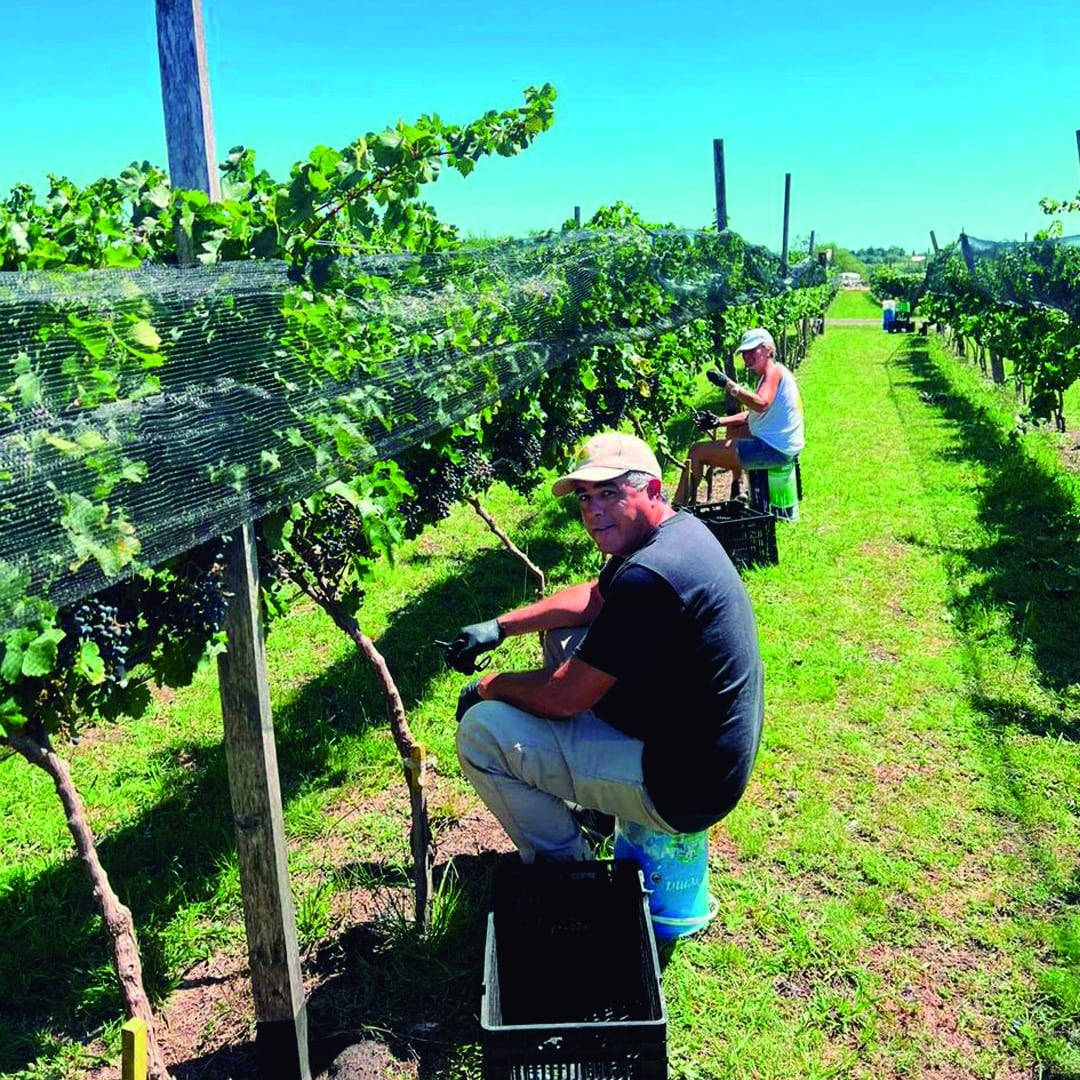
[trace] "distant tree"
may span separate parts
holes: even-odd
[[[889,265],[899,262],[906,263],[909,257],[905,248],[897,245],[886,247],[870,247],[858,249],[854,249],[853,254],[869,267],[885,264]]]
[[[923,290],[925,282],[925,272],[912,273],[882,263],[871,271],[869,282],[872,294],[880,300],[890,299],[905,300],[914,306]]]
[[[832,249],[832,264],[835,269],[841,272],[852,272],[859,273],[863,278],[867,278],[869,274],[869,268],[865,263],[850,251],[834,243],[815,243],[815,250],[819,252]]]

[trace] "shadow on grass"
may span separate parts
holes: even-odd
[[[1064,715],[1060,712],[1040,709],[1021,702],[1000,700],[976,694],[970,698],[971,703],[992,728],[999,730],[1019,728],[1031,735],[1053,739],[1063,738],[1070,741],[1080,741],[1080,719]]]
[[[479,1057],[480,1026],[477,1020],[482,989],[486,919],[493,873],[503,854],[459,855],[438,870],[437,882],[451,885],[437,906],[431,934],[421,939],[407,922],[393,917],[372,920],[354,927],[318,949],[308,968],[318,984],[307,1000],[309,1052],[313,1077],[325,1072],[344,1049],[364,1044],[379,1046],[385,1055],[416,1063],[420,1080],[447,1075],[448,1068],[464,1054]],[[170,1070],[176,1080],[261,1080],[253,1040],[211,1055],[179,1063]],[[365,880],[377,881],[386,876],[385,868],[375,863],[353,868]],[[387,887],[402,884],[387,878]]]
[[[430,680],[444,669],[443,652],[433,641],[452,639],[462,625],[490,618],[538,599],[535,581],[512,553],[500,547],[486,549],[461,561],[459,574],[425,590],[392,614],[388,627],[375,644],[386,658],[407,709],[425,697]],[[513,537],[549,578],[554,568],[560,577],[580,580],[597,571],[595,549],[579,527],[583,542],[562,545],[551,537],[558,532],[565,533],[577,516],[574,508],[561,503],[553,506],[547,503],[532,519],[525,539]],[[378,692],[372,681],[372,688],[378,701]]]
[[[0,898],[0,924],[8,928],[0,968],[0,1075],[18,1072],[48,1053],[55,1032],[83,1041],[122,1013],[108,942],[82,868],[73,859],[30,878],[16,878]],[[173,746],[153,754],[146,764],[146,773],[166,776],[159,801],[123,827],[115,829],[98,843],[98,853],[114,887],[131,909],[139,937],[145,984],[152,998],[161,999],[172,987],[163,932],[182,910],[213,906],[236,850],[223,743]],[[397,681],[407,709],[424,697],[429,682],[443,670],[442,653],[431,640],[451,636],[461,624],[495,615],[532,598],[520,563],[504,549],[487,549],[461,562],[460,574],[425,591],[396,612],[378,645]],[[339,737],[386,724],[385,699],[373,674],[358,654],[347,657],[309,682],[274,718],[279,775],[284,803],[301,792],[342,783],[347,779],[334,761]],[[573,506],[546,504],[529,526],[529,555],[539,565],[582,577],[596,570],[590,542],[560,545],[549,539],[577,518]],[[427,967],[433,1000],[446,993],[438,963]],[[3,768],[29,767],[23,762],[11,760]],[[215,1072],[188,1072],[192,1077],[219,1075]]]
[[[999,418],[953,392],[945,374],[937,368],[926,343],[915,339],[897,361],[909,369],[922,398],[952,423],[957,440],[947,454],[954,459],[978,461],[986,466],[987,481],[979,494],[978,516],[992,541],[983,546],[949,552],[974,585],[953,604],[961,631],[976,634],[989,612],[1011,611],[1009,630],[1015,649],[1029,649],[1043,686],[1059,694],[1080,683],[1080,535],[1080,521],[1072,493],[1063,477],[1048,472],[1024,453],[1018,434],[1004,429]],[[987,701],[982,703],[983,714],[991,723],[1016,724],[1035,734],[1061,736],[1074,740],[1080,737],[1077,720]]]

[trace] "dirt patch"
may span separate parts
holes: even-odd
[[[410,1046],[439,1040],[429,1003],[417,999],[415,1016],[396,1014],[395,1033],[382,1040],[363,1028],[366,1019],[338,1010],[338,1003],[363,999],[364,967],[328,963],[327,956],[347,942],[376,941],[390,911],[397,918],[408,918],[412,908],[412,891],[406,888],[378,885],[347,890],[336,897],[334,937],[302,957],[302,971],[309,1012],[309,1045],[313,1076],[326,1080],[415,1080],[420,1074],[420,1062]],[[263,1080],[256,1061],[254,1007],[246,949],[241,941],[235,950],[198,964],[184,973],[177,988],[157,1013],[157,1037],[173,1080]],[[452,821],[441,820],[436,827],[436,882],[453,866],[477,864],[481,856],[489,863],[514,849],[501,827],[486,809],[476,805]],[[116,1080],[120,1064],[113,1062],[89,1071],[86,1080]],[[361,809],[383,809],[397,800],[395,794],[380,793]],[[323,1009],[315,1009],[314,1000],[323,992]],[[328,1028],[325,1017],[335,1012],[333,1029]],[[101,1044],[90,1047],[91,1052],[103,1053]]]
[[[901,1032],[906,1043],[919,1047],[922,1066],[918,1075],[936,1080],[971,1080],[972,1064],[986,1046],[1000,1042],[1002,1034],[996,1023],[972,1010],[970,995],[956,992],[957,985],[985,974],[988,956],[980,950],[926,940],[901,949],[880,945],[868,954],[869,965],[881,978],[884,985],[898,987],[898,993],[883,996],[880,1003],[884,1022],[892,1024]],[[1027,1080],[1031,1074],[1030,1069],[1017,1068],[995,1073],[995,1080]]]
[[[1068,469],[1075,472],[1080,472],[1080,429],[1073,429],[1066,432],[1061,452],[1062,459]]]

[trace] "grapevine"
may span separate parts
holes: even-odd
[[[1064,393],[1080,376],[1080,248],[1047,238],[1023,244],[993,246],[988,258],[971,254],[974,243],[964,236],[961,244],[946,249],[928,266],[923,309],[930,319],[949,329],[960,352],[966,355],[968,341],[975,344],[977,357],[989,350],[997,382],[1004,381],[1004,357],[1012,361],[1014,376],[1027,402],[1022,418],[1037,423],[1052,419],[1058,431],[1065,431]]]
[[[526,90],[524,105],[456,127],[431,116],[363,137],[341,151],[319,147],[281,184],[256,168],[252,150],[235,147],[222,167],[222,202],[171,188],[162,170],[145,164],[83,189],[54,176],[44,204],[22,185],[0,204],[0,268],[20,271],[124,268],[177,262],[176,231],[183,227],[203,265],[282,258],[289,268],[285,295],[259,301],[247,317],[268,327],[250,361],[252,386],[286,354],[302,365],[290,404],[291,456],[337,466],[311,494],[267,512],[260,522],[260,560],[272,612],[296,588],[322,606],[378,674],[413,800],[418,927],[425,924],[431,858],[424,811],[423,752],[411,735],[391,672],[358,620],[373,565],[401,540],[442,519],[463,498],[477,508],[496,480],[525,493],[566,462],[583,437],[621,423],[656,438],[683,403],[712,346],[704,316],[732,302],[739,318],[761,319],[778,287],[765,256],[749,254],[737,237],[668,235],[647,225],[624,203],[602,211],[587,226],[600,242],[563,277],[546,252],[579,242],[570,234],[519,252],[529,304],[515,309],[492,283],[498,276],[480,260],[433,260],[446,275],[428,278],[429,262],[411,262],[417,290],[448,297],[451,285],[471,301],[434,308],[442,318],[410,323],[406,306],[384,307],[377,278],[352,259],[370,252],[446,255],[465,250],[455,230],[418,199],[420,188],[448,167],[467,175],[486,154],[515,154],[551,125],[555,92],[548,86]],[[40,407],[39,427],[61,428],[55,453],[72,456],[92,482],[92,497],[64,491],[66,528],[84,544],[110,584],[55,610],[33,595],[33,615],[5,635],[0,738],[33,761],[54,732],[147,709],[150,684],[181,686],[225,644],[225,546],[216,535],[151,566],[140,558],[134,524],[115,508],[154,476],[149,464],[106,442],[71,439],[62,425],[92,409],[131,408],[183,467],[186,436],[213,414],[214,395],[235,395],[243,383],[187,388],[175,346],[209,341],[233,298],[210,297],[169,310],[171,333],[154,325],[157,309],[108,309],[80,322],[58,307],[44,333],[61,348],[60,375],[75,372],[58,407]],[[389,362],[434,346],[440,367],[416,374],[416,392],[446,426],[373,461],[365,425],[398,423],[384,398],[366,392],[373,375]],[[528,384],[501,384],[481,414],[450,416],[447,404],[480,373],[486,352],[528,341],[539,326],[562,351],[548,371]],[[38,374],[14,345],[27,330],[13,318],[0,331],[0,354],[12,364],[0,407],[14,413]],[[305,412],[303,393],[342,384],[356,392]],[[775,312],[787,323],[803,301],[821,305],[822,291],[795,289]],[[191,411],[178,421],[156,403],[176,393]],[[602,242],[612,228],[628,229],[648,242]],[[239,483],[247,462],[222,461],[219,474]],[[706,283],[683,294],[669,284],[684,274]],[[18,593],[18,573],[0,566],[1,584]],[[284,455],[266,450],[257,464],[273,471]]]

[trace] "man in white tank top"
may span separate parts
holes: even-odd
[[[722,418],[709,412],[704,419],[707,429],[723,428],[724,438],[698,442],[689,450],[689,466],[680,478],[673,500],[677,504],[687,502],[691,494],[696,492],[705,467],[722,468],[731,470],[734,489],[743,470],[775,468],[790,463],[804,446],[803,408],[794,375],[775,360],[775,342],[767,328],[753,328],[743,334],[736,351],[741,354],[747,370],[758,379],[753,391],[732,381],[717,367],[706,372],[710,380],[725,389],[744,410]]]

